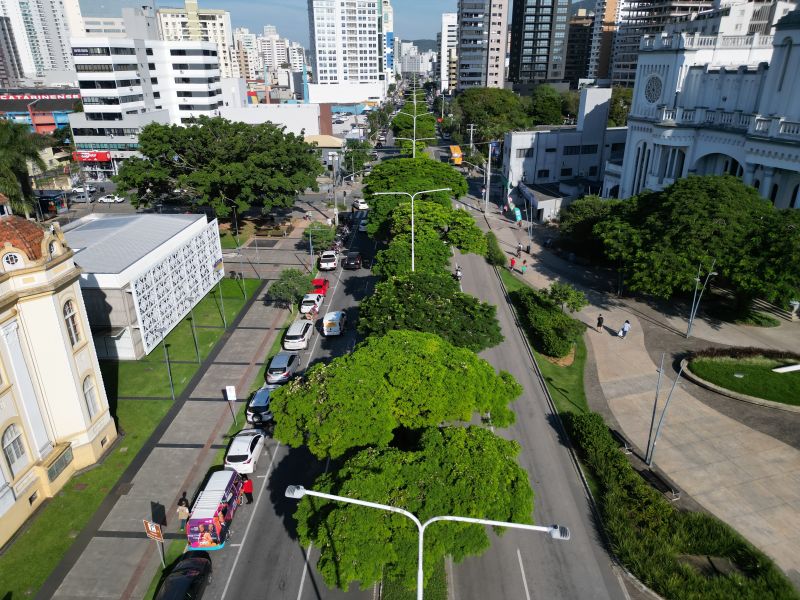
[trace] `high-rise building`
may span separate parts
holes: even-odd
[[[614,36],[611,76],[614,85],[632,87],[635,81],[640,41],[645,36],[659,34],[669,25],[688,18],[693,14],[712,8],[713,0],[620,0],[619,15],[619,25]],[[599,13],[596,18],[600,18]]]
[[[439,88],[441,92],[445,92],[456,83],[450,81],[450,60],[457,57],[458,39],[458,13],[442,13],[441,30],[437,37],[438,43],[438,62]]]
[[[502,88],[505,84],[505,67],[508,9],[508,0],[458,0],[458,28],[459,32],[458,51],[458,76],[456,86],[459,90],[471,87],[489,87]]]
[[[620,19],[620,13],[624,0],[597,0],[594,7],[595,17],[593,27],[588,73],[588,77],[595,79],[609,79],[611,74],[611,65],[614,42]]]
[[[297,42],[289,42],[287,48],[287,61],[290,65],[293,72],[302,72],[306,62],[306,55],[305,48]]]
[[[12,31],[9,17],[0,17],[0,87],[12,87],[17,85],[19,80],[23,74],[20,57],[13,31]]]
[[[139,9],[145,7],[155,12],[155,0],[79,0],[81,13],[84,17],[99,18],[121,18],[122,14],[122,9],[126,8]]]
[[[382,0],[382,21],[383,41],[384,69],[389,83],[394,82],[394,63],[395,59],[394,50],[394,21],[393,8],[389,0]]]
[[[588,77],[589,66],[595,17],[584,9],[579,9],[576,14],[571,17],[568,23],[568,43],[566,47],[564,80],[569,82],[571,88],[577,89],[579,80]]]
[[[514,4],[511,27],[511,47],[509,59],[509,79],[516,84],[529,84],[547,82],[561,82],[564,77],[569,0],[515,0]]]
[[[281,65],[288,63],[288,48],[289,40],[280,36],[275,27],[271,25],[266,25],[263,30],[263,35],[258,37],[259,49],[264,67],[271,72],[281,67]]]
[[[0,17],[7,17],[14,35],[24,76],[29,77],[42,77],[47,71],[66,71],[72,68],[69,40],[71,35],[81,35],[83,30],[80,8],[77,0],[0,0]]]
[[[383,32],[383,0],[308,0],[311,53],[315,83],[310,93],[314,102],[314,94],[319,101],[353,101],[384,98],[387,85],[385,39]]]
[[[185,8],[160,8],[157,12],[161,39],[168,41],[197,41],[212,42],[217,45],[218,58],[222,77],[240,77],[239,64],[235,57],[230,15],[227,11],[215,9],[199,9],[197,0],[185,0]]]
[[[242,77],[249,79],[255,79],[259,77],[263,77],[263,62],[260,50],[257,36],[249,31],[247,28],[236,28],[234,31],[234,48],[235,58],[238,63],[238,67]]]

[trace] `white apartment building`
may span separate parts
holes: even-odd
[[[442,92],[447,92],[451,86],[455,87],[455,82],[451,82],[449,78],[450,68],[450,63],[453,56],[457,57],[458,37],[458,13],[443,13],[441,21],[441,30],[438,37],[439,45],[438,59],[440,90]]]
[[[18,50],[24,77],[42,77],[47,71],[66,71],[72,69],[72,64],[69,41],[71,35],[82,35],[84,27],[78,0],[0,0],[0,17],[8,17]]]
[[[748,33],[753,27],[764,29],[764,16],[753,3],[728,4],[683,25],[684,31],[643,38],[641,43],[624,159],[622,164],[607,164],[603,193],[605,197],[628,197],[646,189],[658,191],[685,176],[730,173],[755,188],[778,208],[800,208],[800,104],[795,100],[800,94],[800,55],[792,49],[800,43],[800,12],[790,3],[776,2],[766,29],[774,34]]]
[[[157,15],[161,39],[168,41],[195,41],[212,42],[216,44],[222,78],[240,77],[239,64],[235,57],[233,35],[229,11],[210,9],[199,10],[197,0],[185,0],[185,8],[158,8]]]
[[[77,38],[72,40],[72,50],[85,112],[70,114],[70,123],[79,155],[83,152],[85,167],[93,178],[102,179],[117,173],[120,162],[138,152],[138,134],[142,127],[152,122],[182,124],[202,115],[215,116],[223,103],[217,45],[211,42],[171,42],[155,40],[107,38]]]
[[[264,67],[267,71],[273,71],[280,68],[284,64],[289,62],[288,57],[288,50],[289,40],[280,36],[274,26],[268,25],[264,27],[263,35],[258,37],[259,49]]]
[[[255,79],[263,76],[263,61],[259,46],[258,37],[246,28],[236,28],[234,31],[234,53],[241,76],[248,79]]]
[[[306,55],[305,48],[297,42],[289,42],[287,48],[287,61],[290,65],[293,72],[302,72],[304,67],[306,64]]]
[[[392,84],[395,80],[395,72],[394,63],[396,59],[394,52],[394,15],[393,8],[389,0],[382,0],[382,19],[383,41],[384,67],[384,71],[387,77],[387,84]]]
[[[505,76],[508,34],[507,33],[509,0],[458,0],[458,27],[459,31],[458,52],[458,80],[456,84],[457,89],[465,89],[471,87],[488,87],[503,88],[505,84]]]
[[[311,50],[315,83],[309,86],[310,102],[342,102],[379,101],[384,98],[388,84],[385,69],[385,39],[383,33],[383,0],[308,0]]]

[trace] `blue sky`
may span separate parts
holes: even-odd
[[[215,8],[229,10],[234,27],[247,27],[254,32],[260,32],[264,25],[271,24],[277,26],[279,34],[308,46],[308,0],[199,0],[199,7],[204,8]],[[395,19],[395,34],[402,39],[434,39],[440,27],[442,12],[455,12],[457,0],[393,0]],[[157,0],[157,6],[183,6],[183,0]]]

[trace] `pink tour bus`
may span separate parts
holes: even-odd
[[[194,503],[186,528],[186,533],[189,547],[193,549],[216,550],[223,548],[233,516],[241,501],[242,479],[236,471],[226,469],[213,473]]]

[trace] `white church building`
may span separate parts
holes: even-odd
[[[673,26],[659,36],[642,38],[623,161],[607,162],[603,185],[603,197],[627,198],[646,189],[657,191],[688,175],[733,174],[755,188],[778,208],[800,208],[800,36],[800,14],[794,3],[780,1],[769,4],[753,3],[724,4]]]

